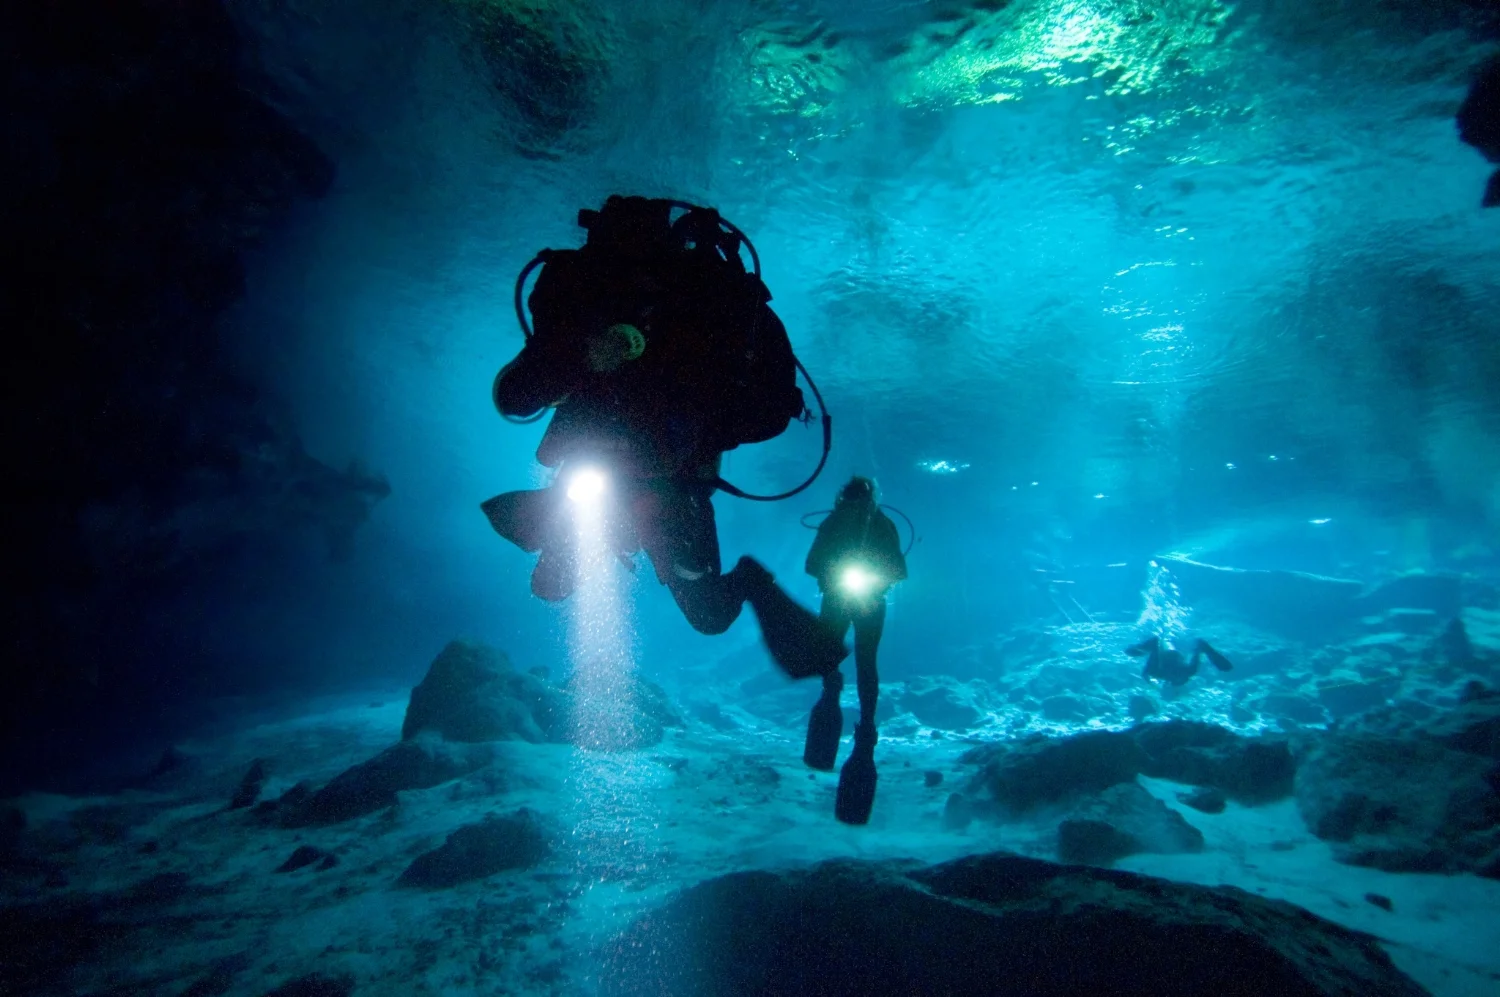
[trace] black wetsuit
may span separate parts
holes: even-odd
[[[841,640],[852,624],[854,631],[857,686],[862,723],[873,727],[878,694],[877,652],[886,614],[885,589],[908,576],[897,528],[876,505],[851,501],[838,505],[819,527],[805,566],[806,572],[816,578],[823,596],[819,618]],[[841,583],[841,571],[855,563],[876,577],[871,593],[860,596],[847,593]],[[842,681],[831,677],[827,681]]]
[[[712,501],[723,451],[778,435],[803,408],[785,328],[769,306],[770,295],[757,276],[713,254],[649,247],[639,252],[590,253],[590,248],[553,254],[542,271],[530,299],[536,333],[496,382],[495,402],[503,414],[526,417],[550,405],[557,408],[536,455],[545,467],[594,461],[604,465],[616,489],[614,536],[622,554],[643,549],[692,626],[705,634],[723,633],[740,614],[745,594],[734,573],[723,574]],[[639,329],[646,345],[640,356],[604,373],[590,370],[587,360],[588,340],[618,323]],[[572,532],[537,523],[519,531],[487,508],[496,529],[529,551],[568,546]],[[528,518],[556,519],[558,502],[536,502]],[[533,579],[533,591],[544,598],[566,599],[571,583],[541,590]],[[755,375],[769,364],[786,375],[770,388]],[[665,211],[658,202],[640,203],[631,210]]]

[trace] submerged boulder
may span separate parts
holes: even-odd
[[[1127,731],[1090,731],[1065,737],[1034,736],[1018,741],[987,744],[964,755],[963,762],[982,766],[969,787],[970,793],[986,792],[1002,812],[1017,813],[1048,804],[1068,802],[1121,783],[1133,782],[1137,774],[1215,788],[1231,799],[1250,804],[1269,802],[1291,795],[1294,762],[1286,741],[1278,737],[1246,737],[1212,724],[1175,720],[1140,724]]]
[[[1500,761],[1500,697],[1472,694],[1455,708],[1437,715],[1421,725],[1418,732],[1452,749]]]
[[[258,802],[266,777],[265,762],[261,759],[255,759],[240,782],[227,808],[233,810],[251,807]]]
[[[826,997],[979,993],[1033,997],[1096,993],[1116,995],[1277,995],[1281,997],[1422,997],[1426,992],[1395,968],[1374,940],[1290,905],[1232,889],[1182,884],[1119,871],[1070,866],[993,853],[929,867],[841,860],[789,872],[739,872],[693,886],[639,920],[607,946],[601,992],[609,997],[817,993]]]
[[[1455,617],[1461,612],[1463,597],[1463,580],[1460,575],[1449,573],[1433,573],[1417,571],[1399,575],[1376,584],[1362,594],[1358,601],[1359,611],[1364,614],[1387,613],[1395,609],[1427,610],[1441,617]]]
[[[972,788],[987,790],[990,798],[1005,813],[1020,813],[1042,805],[1063,802],[1125,782],[1132,781],[1146,759],[1129,732],[1090,731],[1057,739],[1038,734],[1017,742],[1004,742],[983,746],[964,755],[963,761],[982,765]]]
[[[1493,759],[1455,749],[1416,732],[1396,737],[1375,735],[1357,729],[1330,731],[1310,743],[1300,757],[1295,786],[1298,807],[1312,832],[1330,843],[1338,861],[1393,871],[1446,872],[1473,871],[1500,878],[1500,779]]]
[[[559,689],[534,672],[517,672],[503,653],[488,646],[455,640],[449,643],[432,663],[425,678],[413,689],[403,725],[402,739],[408,740],[427,730],[450,741],[472,743],[512,740],[574,744],[597,750],[627,750],[653,746],[663,739],[665,727],[682,727],[682,721],[659,686],[633,673],[611,678],[607,688],[596,688],[575,676]]]
[[[484,745],[451,745],[432,738],[400,742],[371,759],[344,771],[319,790],[308,794],[286,794],[272,811],[281,826],[291,828],[339,823],[372,813],[395,804],[400,791],[426,789],[464,776],[490,763],[493,758],[493,751]]]
[[[479,742],[515,739],[538,742],[565,740],[567,711],[562,696],[538,676],[514,670],[505,654],[488,646],[454,640],[433,660],[424,679],[413,689],[403,723],[402,738],[407,741],[423,731],[435,731],[449,741]]]
[[[1174,720],[1140,725],[1131,731],[1145,758],[1141,771],[1146,775],[1220,790],[1227,798],[1251,805],[1274,801],[1292,795],[1294,761],[1286,739],[1277,736],[1246,737],[1216,725],[1189,721]]]
[[[585,749],[603,751],[628,751],[653,747],[663,740],[666,727],[683,727],[683,721],[660,686],[634,673],[628,673],[598,685],[574,675],[563,688],[567,719],[563,732],[563,740]]]
[[[1134,781],[1111,787],[1079,805],[1058,828],[1058,858],[1064,862],[1105,865],[1131,854],[1144,853],[1171,854],[1203,851],[1204,836],[1179,814]]]
[[[925,688],[909,690],[901,697],[900,708],[912,714],[922,725],[943,730],[966,730],[979,724],[982,714],[972,701],[972,692],[969,688],[936,682],[928,682]]]
[[[350,997],[355,991],[355,979],[348,975],[331,976],[315,973],[291,980],[268,993],[265,997]]]
[[[540,817],[527,807],[507,815],[489,815],[480,822],[459,828],[450,834],[442,846],[419,856],[410,864],[398,881],[399,885],[431,890],[447,888],[511,869],[532,867],[550,853],[549,832]]]

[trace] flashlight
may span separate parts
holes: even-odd
[[[593,468],[582,468],[571,475],[566,494],[571,501],[581,504],[591,504],[597,502],[605,489],[607,481],[603,472]]]
[[[841,587],[847,595],[858,597],[868,595],[878,583],[880,578],[860,565],[851,565],[843,570],[840,579]]]

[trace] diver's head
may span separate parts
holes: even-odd
[[[848,481],[840,491],[836,499],[836,507],[842,507],[849,503],[858,506],[875,504],[876,496],[876,484],[874,480],[868,477],[855,475]]]

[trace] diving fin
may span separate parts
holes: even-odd
[[[1210,646],[1207,642],[1200,639],[1197,646],[1208,658],[1211,663],[1220,671],[1231,671],[1233,667],[1231,662],[1221,653]]]
[[[517,491],[501,494],[482,503],[481,507],[495,532],[527,553],[536,553],[543,546],[551,508],[554,502],[550,489]]]
[[[779,668],[792,679],[800,679],[829,674],[849,653],[844,643],[821,624],[817,616],[797,603],[773,581],[771,574],[752,558],[742,557],[734,570],[739,575],[742,592],[757,617],[765,645]]]
[[[854,749],[842,768],[836,796],[835,815],[840,822],[853,825],[863,825],[868,823],[872,810],[878,777],[873,758],[876,733],[873,725],[862,723],[855,728]]]
[[[843,726],[843,715],[839,700],[843,684],[841,674],[835,670],[826,678],[822,694],[810,713],[804,752],[804,762],[809,768],[831,772],[834,768]]]
[[[1159,648],[1159,638],[1154,636],[1148,638],[1141,642],[1126,649],[1124,653],[1130,656],[1135,657],[1145,656],[1150,654]]]

